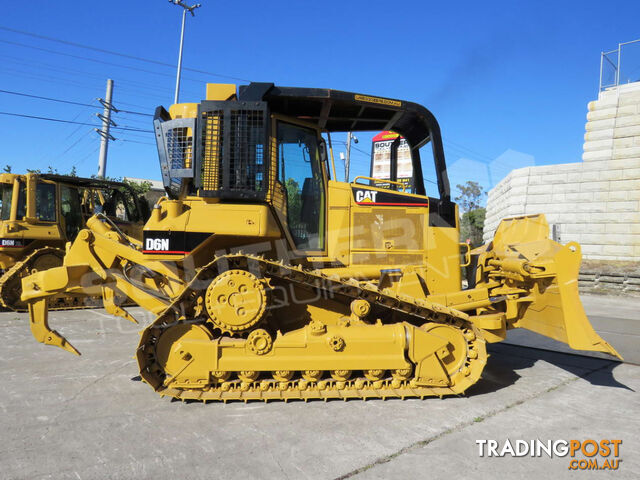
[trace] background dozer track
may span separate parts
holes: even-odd
[[[20,299],[22,291],[21,281],[26,276],[58,266],[62,265],[65,251],[52,247],[46,247],[35,250],[22,260],[17,262],[0,277],[0,304],[5,308],[16,311],[27,311],[28,305]],[[102,298],[98,296],[91,296],[80,294],[72,294],[67,293],[48,297],[48,310],[60,310],[80,308],[93,308],[102,306]]]

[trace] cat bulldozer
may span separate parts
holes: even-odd
[[[142,229],[150,212],[145,200],[138,197],[131,187],[123,183],[104,180],[52,174],[28,173],[24,175],[5,173],[0,175],[0,304],[5,308],[20,311],[26,310],[28,306],[20,300],[22,276],[62,265],[66,241],[72,241],[94,213],[101,212],[124,232],[135,238],[142,238]],[[50,309],[73,308],[100,305],[101,298],[72,294],[51,297],[49,303]]]
[[[139,345],[134,353],[142,380],[163,396],[204,401],[439,397],[461,394],[480,379],[487,360],[487,343],[504,341],[508,329],[525,328],[569,344],[571,348],[619,354],[591,328],[578,295],[577,278],[581,257],[579,244],[561,245],[549,239],[549,228],[542,214],[503,220],[491,242],[472,251],[459,242],[459,211],[451,199],[440,129],[435,117],[424,107],[408,101],[326,89],[279,87],[265,82],[241,86],[208,84],[206,100],[157,108],[153,121],[166,195],[153,208],[140,242],[100,215],[93,216],[67,250],[63,265],[24,277],[22,298],[29,306],[31,332],[38,341],[80,354],[62,335],[48,327],[48,297],[82,291],[112,299],[122,293],[156,316],[140,333]],[[398,182],[395,165],[386,184],[361,176],[348,183],[336,180],[331,133],[392,130],[405,138],[411,150],[413,179],[411,187]],[[422,157],[433,158],[438,195],[425,194]],[[472,286],[462,289],[461,266],[475,264]],[[129,312],[117,305],[119,316],[135,321]]]

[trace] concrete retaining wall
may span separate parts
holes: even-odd
[[[551,237],[561,242],[577,241],[582,244],[583,258],[597,260],[640,261],[640,81],[601,92],[597,101],[589,102],[588,109],[583,158],[580,163],[528,167],[512,171],[489,192],[484,234],[485,241],[491,239],[501,219],[510,216],[545,212],[553,233]]]
[[[579,279],[578,284],[581,292],[588,293],[622,293],[640,296],[640,275],[617,273],[608,273],[604,274],[599,272],[587,271],[582,271],[579,275]]]

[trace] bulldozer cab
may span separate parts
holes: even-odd
[[[252,83],[237,90],[231,85],[208,85],[208,99],[198,104],[174,104],[168,112],[160,106],[156,111],[154,122],[164,186],[170,198],[182,199],[194,196],[221,203],[267,205],[280,226],[292,254],[318,266],[344,267],[355,266],[364,271],[376,271],[403,266],[432,264],[432,291],[459,288],[459,254],[456,207],[451,201],[440,130],[436,119],[426,108],[414,103],[333,90],[280,87],[264,83]],[[330,134],[338,132],[371,132],[391,129],[404,138],[410,151],[412,170],[411,187],[397,182],[397,143],[392,146],[391,178],[382,183],[371,177],[357,177],[351,183],[337,181]],[[432,155],[438,196],[429,198],[425,191],[421,151]],[[429,261],[429,248],[440,249]]]
[[[439,126],[434,116],[424,107],[415,103],[333,90],[280,87],[264,83],[253,83],[247,86],[240,86],[237,96],[233,85],[209,85],[207,99],[198,104],[176,104],[168,111],[158,106],[154,119],[164,185],[171,199],[188,194],[225,199],[267,199],[278,175],[283,176],[282,147],[297,137],[294,129],[302,135],[296,142],[315,137],[313,142],[306,145],[307,162],[313,160],[308,155],[313,147],[320,154],[316,159],[328,167],[326,144],[320,133],[392,130],[405,137],[410,146],[413,171],[412,194],[425,195],[420,149],[429,143],[432,147],[436,178],[440,200],[450,201],[449,185]],[[388,188],[394,190],[399,189],[392,178]],[[279,124],[290,124],[296,128],[277,127]]]
[[[2,231],[0,241],[0,267],[4,271],[29,251],[45,246],[63,248],[66,241],[72,241],[94,213],[103,212],[126,233],[137,237],[141,236],[142,223],[149,217],[145,212],[144,207],[131,187],[123,183],[51,174],[40,174],[30,173],[23,175],[5,173],[0,175],[0,227]]]

